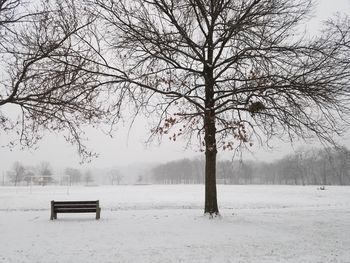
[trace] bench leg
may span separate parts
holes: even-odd
[[[54,201],[51,201],[51,213],[50,220],[53,220],[54,218]]]
[[[100,213],[101,209],[99,205],[99,200],[97,200],[96,203],[96,220],[100,219]]]
[[[51,212],[50,220],[58,219],[57,218],[57,213],[53,212]]]
[[[100,219],[100,216],[101,208],[97,208],[96,213],[96,220]]]

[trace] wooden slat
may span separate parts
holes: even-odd
[[[54,207],[57,208],[96,208],[96,204],[62,204],[56,205],[55,203]]]
[[[66,204],[95,204],[96,206],[97,201],[54,201],[55,206],[57,204],[61,205]]]
[[[66,209],[64,208],[59,208],[54,210],[56,211],[54,212],[59,213],[95,213],[96,211],[96,207],[95,209],[77,208],[74,209],[70,208]]]

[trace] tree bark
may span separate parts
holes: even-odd
[[[211,114],[206,114],[205,119],[205,132],[206,132],[205,136],[206,148],[205,155],[206,159],[205,166],[205,213],[218,215],[219,213],[217,202],[216,177],[216,160],[217,152],[215,135],[216,131],[215,124],[215,119],[212,118]]]
[[[217,202],[216,175],[216,158],[217,154],[216,135],[215,112],[214,108],[215,104],[214,99],[214,91],[213,70],[210,68],[205,68],[206,81],[206,85],[205,90],[206,96],[204,121],[205,135],[205,147],[206,145],[205,154],[205,213],[212,215],[218,215],[219,213]]]

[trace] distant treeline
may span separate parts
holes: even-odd
[[[94,179],[90,171],[88,170],[83,174],[80,169],[74,168],[66,168],[63,174],[55,178],[51,164],[47,161],[43,161],[36,166],[27,166],[23,164],[19,161],[13,163],[11,170],[7,171],[7,176],[9,180],[9,183],[15,186],[20,185],[26,185],[28,186],[32,184],[37,185],[59,184],[64,185],[77,185],[83,183],[87,185],[95,180]],[[3,175],[2,185],[5,185],[5,179]]]
[[[217,166],[217,182],[224,184],[280,184],[303,185],[311,184],[314,185],[350,185],[350,151],[345,147],[333,149],[302,149],[298,150],[293,154],[288,155],[281,159],[271,163],[252,161],[218,161]],[[182,160],[169,162],[152,168],[151,182],[161,184],[202,184],[204,181],[204,160],[200,159],[184,159]]]

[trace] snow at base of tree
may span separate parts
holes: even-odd
[[[21,262],[27,263],[62,262],[87,263],[104,262],[150,263],[163,262],[218,262],[350,262],[350,205],[349,201],[350,187],[327,186],[325,191],[319,191],[317,186],[248,186],[218,185],[218,194],[221,217],[210,219],[203,215],[204,185],[141,185],[131,186],[71,187],[68,195],[65,187],[35,187],[30,191],[28,187],[0,187],[0,263]],[[94,214],[58,214],[58,219],[50,222],[50,200],[98,200],[102,209],[101,219],[97,221]]]

